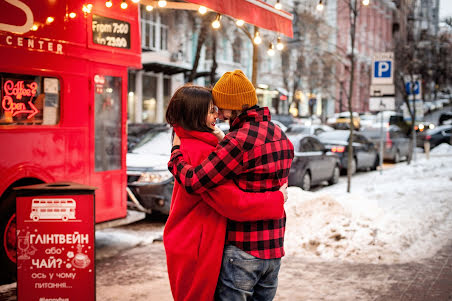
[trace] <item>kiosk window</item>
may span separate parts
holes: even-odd
[[[121,78],[102,75],[95,75],[94,80],[96,88],[95,89],[95,171],[99,171],[116,170],[121,168],[121,105],[120,101],[121,91]]]
[[[60,112],[60,83],[59,78],[39,76],[18,74],[0,73],[0,81],[1,85],[0,90],[1,99],[0,114],[0,125],[55,125],[59,122]]]

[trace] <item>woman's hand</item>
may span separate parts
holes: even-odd
[[[288,184],[286,183],[282,185],[279,190],[280,191],[283,193],[284,198],[284,202],[286,202],[288,198],[288,195],[287,190]]]
[[[213,132],[213,134],[217,137],[219,141],[222,141],[225,135],[224,133],[219,127],[215,126],[215,128]]]
[[[174,131],[173,143],[173,147],[174,146],[178,145],[179,146],[181,145],[181,141],[180,139]]]

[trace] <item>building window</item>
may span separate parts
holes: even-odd
[[[156,122],[157,97],[157,77],[147,74],[143,74],[143,88],[142,117],[142,121],[150,123]]]
[[[95,96],[95,171],[100,172],[100,171],[115,170],[121,169],[121,107],[121,77],[116,77],[98,74],[93,78],[96,85]]]
[[[160,13],[156,10],[150,11],[150,12],[146,10],[144,5],[141,5],[141,35],[142,49],[147,50],[155,50],[153,51],[168,50],[168,16]]]
[[[232,46],[233,54],[233,61],[236,63],[241,63],[241,54],[243,50],[242,49],[242,39],[241,41],[240,37],[236,37],[233,43],[233,48]]]

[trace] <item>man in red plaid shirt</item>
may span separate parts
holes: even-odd
[[[244,191],[260,192],[278,190],[287,180],[294,153],[293,146],[282,130],[271,122],[269,109],[257,107],[257,98],[254,86],[239,69],[233,72],[226,72],[215,85],[212,91],[215,104],[220,108],[220,118],[230,121],[230,131],[211,154],[199,166],[193,167],[183,161],[182,153],[178,149],[178,138],[174,140],[171,158],[168,167],[178,181],[190,193],[200,193],[220,184],[226,179],[233,179],[237,186]],[[272,300],[276,294],[277,279],[284,250],[283,245],[286,220],[285,216],[278,220],[266,220],[247,222],[228,221],[223,261],[216,291],[216,300]]]

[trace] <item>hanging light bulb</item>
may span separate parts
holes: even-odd
[[[69,12],[69,17],[73,19],[74,18],[75,18],[77,14],[75,12],[71,12],[70,14]]]
[[[93,5],[91,4],[86,4],[88,5],[83,5],[82,10],[83,12],[87,13],[91,13],[91,12]]]
[[[212,27],[215,29],[216,29],[220,28],[221,24],[220,22],[221,18],[221,15],[219,14],[218,13],[215,19],[212,23]]]
[[[46,22],[47,24],[51,24],[54,20],[54,17],[49,16],[48,18],[47,16]]]
[[[364,6],[368,6],[370,4],[370,0],[363,0],[362,3]]]
[[[278,37],[277,40],[276,48],[280,51],[284,49],[284,44],[282,42],[280,37]]]
[[[323,11],[324,7],[323,1],[321,0],[320,0],[316,8],[318,11]]]
[[[236,21],[236,25],[240,27],[244,25],[245,22],[242,20],[240,19]]]
[[[281,6],[280,0],[277,0],[277,1],[274,7],[279,10],[283,9],[282,8],[282,4]]]
[[[146,10],[149,12],[153,10],[153,6],[151,5],[146,5]]]
[[[161,1],[158,1],[158,6],[163,8],[164,7],[167,5],[167,1],[163,0],[159,0]]]
[[[198,12],[203,15],[207,12],[207,8],[205,6],[201,6],[198,8]]]
[[[105,6],[109,8],[112,7],[112,2],[113,1],[109,0],[105,2]]]
[[[141,0],[132,0],[133,3],[137,3]]]
[[[125,0],[123,0],[120,6],[122,9],[126,9],[128,6],[128,5]]]
[[[31,29],[33,31],[37,31],[38,29],[38,25],[36,24],[34,24]]]
[[[262,37],[261,39],[259,31],[256,31],[255,35],[253,40],[256,45],[259,45],[262,41]]]
[[[270,42],[269,47],[267,51],[267,54],[270,56],[274,56],[275,52],[273,43],[271,43]]]

